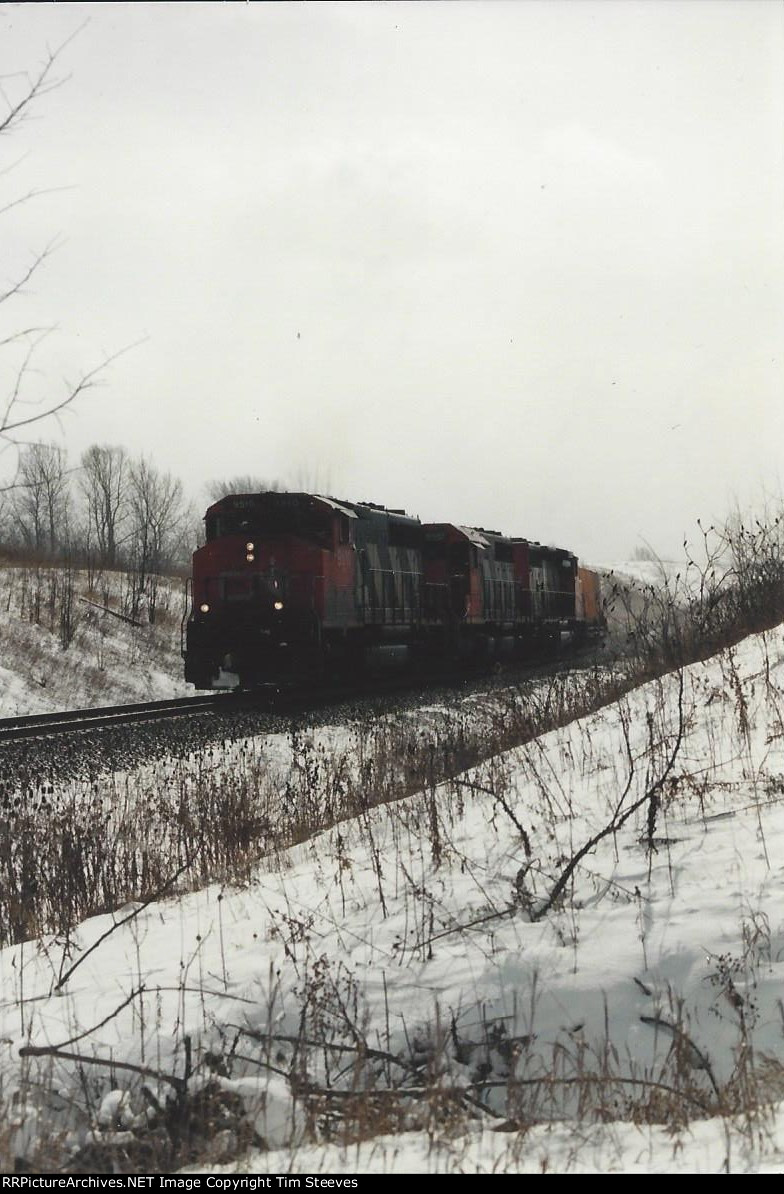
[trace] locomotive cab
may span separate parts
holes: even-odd
[[[283,676],[303,674],[320,667],[320,636],[325,613],[325,578],[332,576],[351,549],[353,511],[327,499],[304,494],[274,493],[229,495],[210,507],[205,517],[206,541],[193,555],[193,600],[186,630],[186,679],[201,688],[251,686],[263,680],[274,681]]]

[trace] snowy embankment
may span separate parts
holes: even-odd
[[[119,616],[131,613],[128,577],[116,571],[93,575],[91,586],[86,573],[55,566],[26,566],[0,565],[0,717],[174,697],[194,693],[193,687],[185,683],[180,648],[180,625],[184,609],[183,581],[156,577],[154,623],[149,622],[149,594],[140,595],[135,625]]]
[[[687,560],[678,561],[653,559],[649,560],[624,560],[616,562],[590,565],[603,576],[611,576],[623,583],[646,586],[662,587],[673,581],[676,576],[681,577],[687,573]]]
[[[46,1157],[43,1140],[80,1164],[131,1168],[162,1164],[229,1160],[243,1170],[639,1169],[775,1168],[781,1164],[779,1097],[784,1097],[784,918],[780,896],[784,867],[784,646],[780,629],[635,691],[620,702],[422,793],[343,822],[260,865],[243,889],[211,888],[90,919],[69,935],[5,949],[0,954],[0,1069],[13,1155]]]

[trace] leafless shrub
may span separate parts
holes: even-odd
[[[762,518],[743,518],[738,511],[721,526],[697,524],[696,542],[684,541],[683,563],[675,570],[659,562],[659,576],[648,584],[614,578],[607,599],[615,622],[625,633],[625,650],[641,677],[705,658],[749,634],[772,627],[784,619],[784,520],[780,513],[766,512]]]

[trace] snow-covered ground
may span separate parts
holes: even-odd
[[[784,643],[780,627],[707,661],[640,688],[621,701],[438,786],[345,821],[256,866],[251,881],[237,889],[218,886],[93,917],[70,934],[0,951],[0,1082],[7,1105],[7,1151],[31,1158],[45,1138],[65,1154],[86,1144],[121,1167],[134,1164],[154,1104],[163,1105],[192,1059],[188,1090],[220,1109],[226,1124],[209,1145],[204,1128],[200,1164],[232,1158],[232,1171],[660,1171],[779,1170],[784,1161],[784,1015],[780,996],[784,977]],[[315,785],[336,780],[323,758],[311,781]],[[82,1057],[20,1055],[30,1045]]]
[[[95,579],[95,589],[90,590],[85,572],[74,573],[75,594],[70,612],[74,638],[64,648],[61,624],[65,571],[56,567],[27,567],[7,565],[0,567],[0,717],[173,697],[194,693],[193,687],[185,683],[180,648],[180,623],[184,607],[183,581],[160,579],[157,600],[157,621],[150,626],[146,618],[146,604],[142,605],[141,626],[134,626],[95,607],[103,604],[106,596],[114,612],[122,612],[126,580],[121,573],[106,573]]]

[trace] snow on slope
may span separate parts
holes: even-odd
[[[0,1076],[6,1098],[23,1088],[35,1062],[18,1058],[20,1045],[56,1045],[182,1075],[186,1034],[197,1057],[222,1055],[226,1064],[198,1067],[196,1078],[241,1094],[271,1153],[253,1153],[234,1166],[241,1171],[531,1170],[636,1171],[775,1169],[784,1162],[780,1098],[784,1091],[784,913],[781,898],[784,865],[784,645],[780,628],[686,670],[682,690],[675,674],[645,686],[618,703],[437,788],[340,824],[257,869],[253,882],[240,891],[217,888],[151,904],[122,925],[130,909],[89,920],[65,942],[52,939],[0,951]],[[305,1144],[308,1102],[303,1087],[349,1091],[390,1084],[420,1088],[428,1080],[460,1105],[449,1130],[437,1128],[431,1102],[396,1098],[398,1134],[390,1135],[390,1115],[367,1118],[363,1145]],[[113,1138],[96,1113],[112,1087],[106,1070],[87,1067],[95,1105],[76,1116],[27,1094],[19,1099],[13,1149],[27,1154],[37,1133],[67,1127],[74,1146],[93,1128],[100,1140]],[[650,803],[587,854],[550,912],[533,920],[574,852],[665,776],[653,822]],[[753,1085],[769,1112],[751,1125],[714,1114]],[[68,1097],[84,1100],[72,1061],[40,1062],[65,1109]],[[679,1129],[629,1121],[656,1117],[656,1084],[680,1092],[669,1101],[692,1123]],[[129,1107],[118,1126],[136,1130],[144,1115],[136,1077],[128,1075]],[[291,1042],[303,1033],[327,1046],[296,1055]],[[611,1123],[588,1130],[577,1122],[592,1107]],[[58,978],[79,961],[61,993],[53,991]],[[383,1056],[356,1056],[360,1039]],[[537,1122],[528,1132],[493,1129]]]
[[[179,633],[183,602],[182,582],[160,579],[157,623],[133,626],[101,611],[80,598],[103,604],[102,592],[89,591],[85,573],[75,573],[76,599],[73,604],[74,638],[64,650],[59,632],[59,606],[62,590],[62,569],[4,566],[0,568],[0,717],[173,697],[194,693],[194,688],[184,682]],[[108,595],[113,609],[122,611],[123,575],[107,572],[98,587]]]
[[[592,565],[591,568],[604,574],[611,574],[620,582],[659,587],[673,580],[676,574],[684,575],[686,568],[685,562],[650,560],[632,560],[606,564]]]

